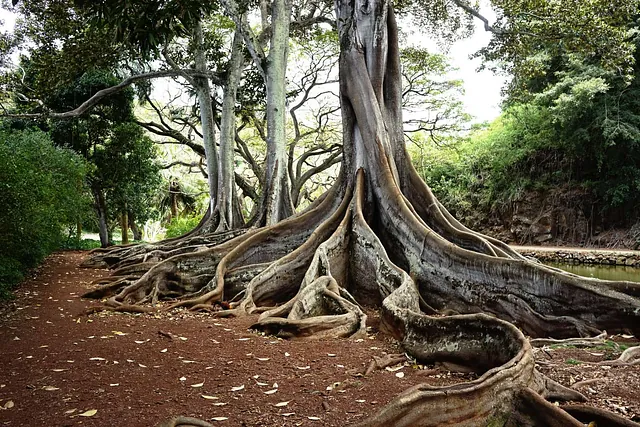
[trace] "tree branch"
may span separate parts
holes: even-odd
[[[77,108],[73,110],[61,113],[50,112],[42,113],[12,114],[0,115],[0,117],[25,118],[44,118],[67,119],[75,118],[80,116],[86,112],[98,103],[104,98],[108,96],[121,91],[128,87],[137,81],[164,77],[181,76],[185,73],[195,76],[213,78],[217,78],[216,74],[198,72],[194,70],[163,70],[130,76],[117,85],[100,90]]]

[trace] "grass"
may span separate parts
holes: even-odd
[[[579,365],[583,362],[581,362],[572,358],[570,358],[566,360],[565,363],[571,365]]]

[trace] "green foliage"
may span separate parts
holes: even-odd
[[[93,194],[102,193],[106,200],[109,214],[113,220],[119,212],[126,210],[132,214],[139,223],[143,223],[149,218],[150,212],[149,205],[160,184],[159,166],[156,160],[156,147],[152,140],[144,134],[143,129],[133,122],[133,92],[129,89],[110,96],[99,104],[88,114],[77,119],[52,121],[50,125],[50,134],[57,145],[70,148],[79,153],[90,163],[91,167],[88,179]],[[78,80],[50,95],[48,99],[51,108],[62,111],[71,109],[90,97],[99,90],[117,83],[118,79],[109,72],[99,70],[85,73]]]
[[[514,76],[511,89],[516,92],[520,90],[521,83],[545,73],[552,58],[568,53],[574,53],[592,61],[603,68],[628,76],[632,75],[634,44],[631,37],[633,33],[628,24],[634,20],[639,11],[637,0],[621,0],[613,3],[607,0],[592,0],[588,1],[576,0],[559,1],[551,0],[491,0],[497,15],[496,21],[491,24],[494,37],[489,45],[480,52],[486,60],[491,61]]]
[[[427,182],[445,205],[461,218],[473,222],[472,216],[477,215],[481,212],[488,213],[500,211],[502,207],[520,198],[526,190],[544,188],[565,178],[563,160],[558,154],[553,135],[548,125],[550,115],[548,111],[532,106],[518,106],[510,109],[488,127],[472,133],[470,137],[442,147],[427,144],[421,152],[414,149],[412,153],[419,170]]]
[[[26,270],[35,266],[48,254],[59,247],[64,241],[66,226],[76,223],[88,208],[87,200],[84,195],[84,178],[87,166],[81,158],[69,150],[54,147],[47,135],[39,131],[10,132],[0,129],[0,213],[0,293],[6,293],[12,285],[18,282]]]
[[[166,228],[165,238],[171,238],[181,236],[189,232],[195,228],[199,223],[201,218],[196,216],[191,216],[187,217],[181,217],[173,218]]]

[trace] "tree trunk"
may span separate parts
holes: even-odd
[[[136,222],[136,218],[130,211],[128,214],[129,222],[129,226],[132,232],[133,238],[136,241],[141,241],[143,238],[143,232]]]
[[[290,196],[290,184],[287,169],[286,128],[286,73],[291,6],[290,0],[273,0],[271,7],[271,35],[269,52],[266,63],[267,131],[267,146],[265,186],[263,190],[262,201],[263,217],[260,223],[264,225],[272,225],[291,215],[294,211]]]
[[[237,89],[241,78],[243,64],[242,35],[237,31],[234,36],[224,92],[221,116],[220,149],[220,162],[216,209],[218,213],[218,223],[216,231],[227,231],[242,226],[242,216],[238,217],[234,208],[234,177],[234,167],[235,129],[235,109]]]
[[[210,204],[209,209],[214,213],[217,200],[218,180],[218,156],[215,135],[215,126],[211,88],[208,78],[197,78],[196,93],[199,102],[203,140],[203,145],[205,152],[207,164],[209,187]],[[194,41],[196,46],[195,59],[195,67],[197,71],[207,72],[206,53],[204,45],[204,38],[201,21],[199,22],[194,31]],[[210,231],[217,224],[210,224],[204,231]],[[210,215],[210,220],[214,220],[214,215]]]
[[[129,226],[128,214],[126,210],[123,211],[122,211],[120,216],[121,222],[121,243],[124,244],[128,244],[129,242],[128,232]]]
[[[104,195],[101,189],[94,188],[92,191],[94,196],[94,205],[98,219],[99,239],[100,237],[101,247],[106,248],[110,244],[108,227],[107,220],[107,209],[105,200]]]
[[[410,163],[402,136],[401,87],[397,26],[389,0],[338,0],[336,6],[340,45],[340,92],[344,133],[342,170],[335,186],[308,209],[273,226],[255,229],[217,245],[188,253],[178,253],[159,262],[130,265],[115,271],[112,280],[90,294],[94,297],[111,296],[109,304],[118,307],[175,296],[177,290],[188,297],[172,306],[216,310],[222,316],[262,313],[252,328],[285,338],[353,337],[366,334],[366,317],[362,305],[381,308],[381,328],[397,338],[407,353],[422,363],[451,362],[477,372],[479,379],[447,387],[418,385],[401,394],[358,426],[433,426],[524,425],[581,426],[577,419],[544,399],[580,401],[586,397],[548,379],[536,370],[532,349],[525,335],[562,337],[594,335],[602,330],[640,335],[640,284],[580,278],[525,259],[505,244],[463,227],[436,199]],[[607,414],[613,425],[624,425],[615,415]]]

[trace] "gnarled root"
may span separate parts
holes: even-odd
[[[158,425],[158,427],[214,427],[213,425],[205,421],[196,418],[180,416],[175,416],[165,421]]]

